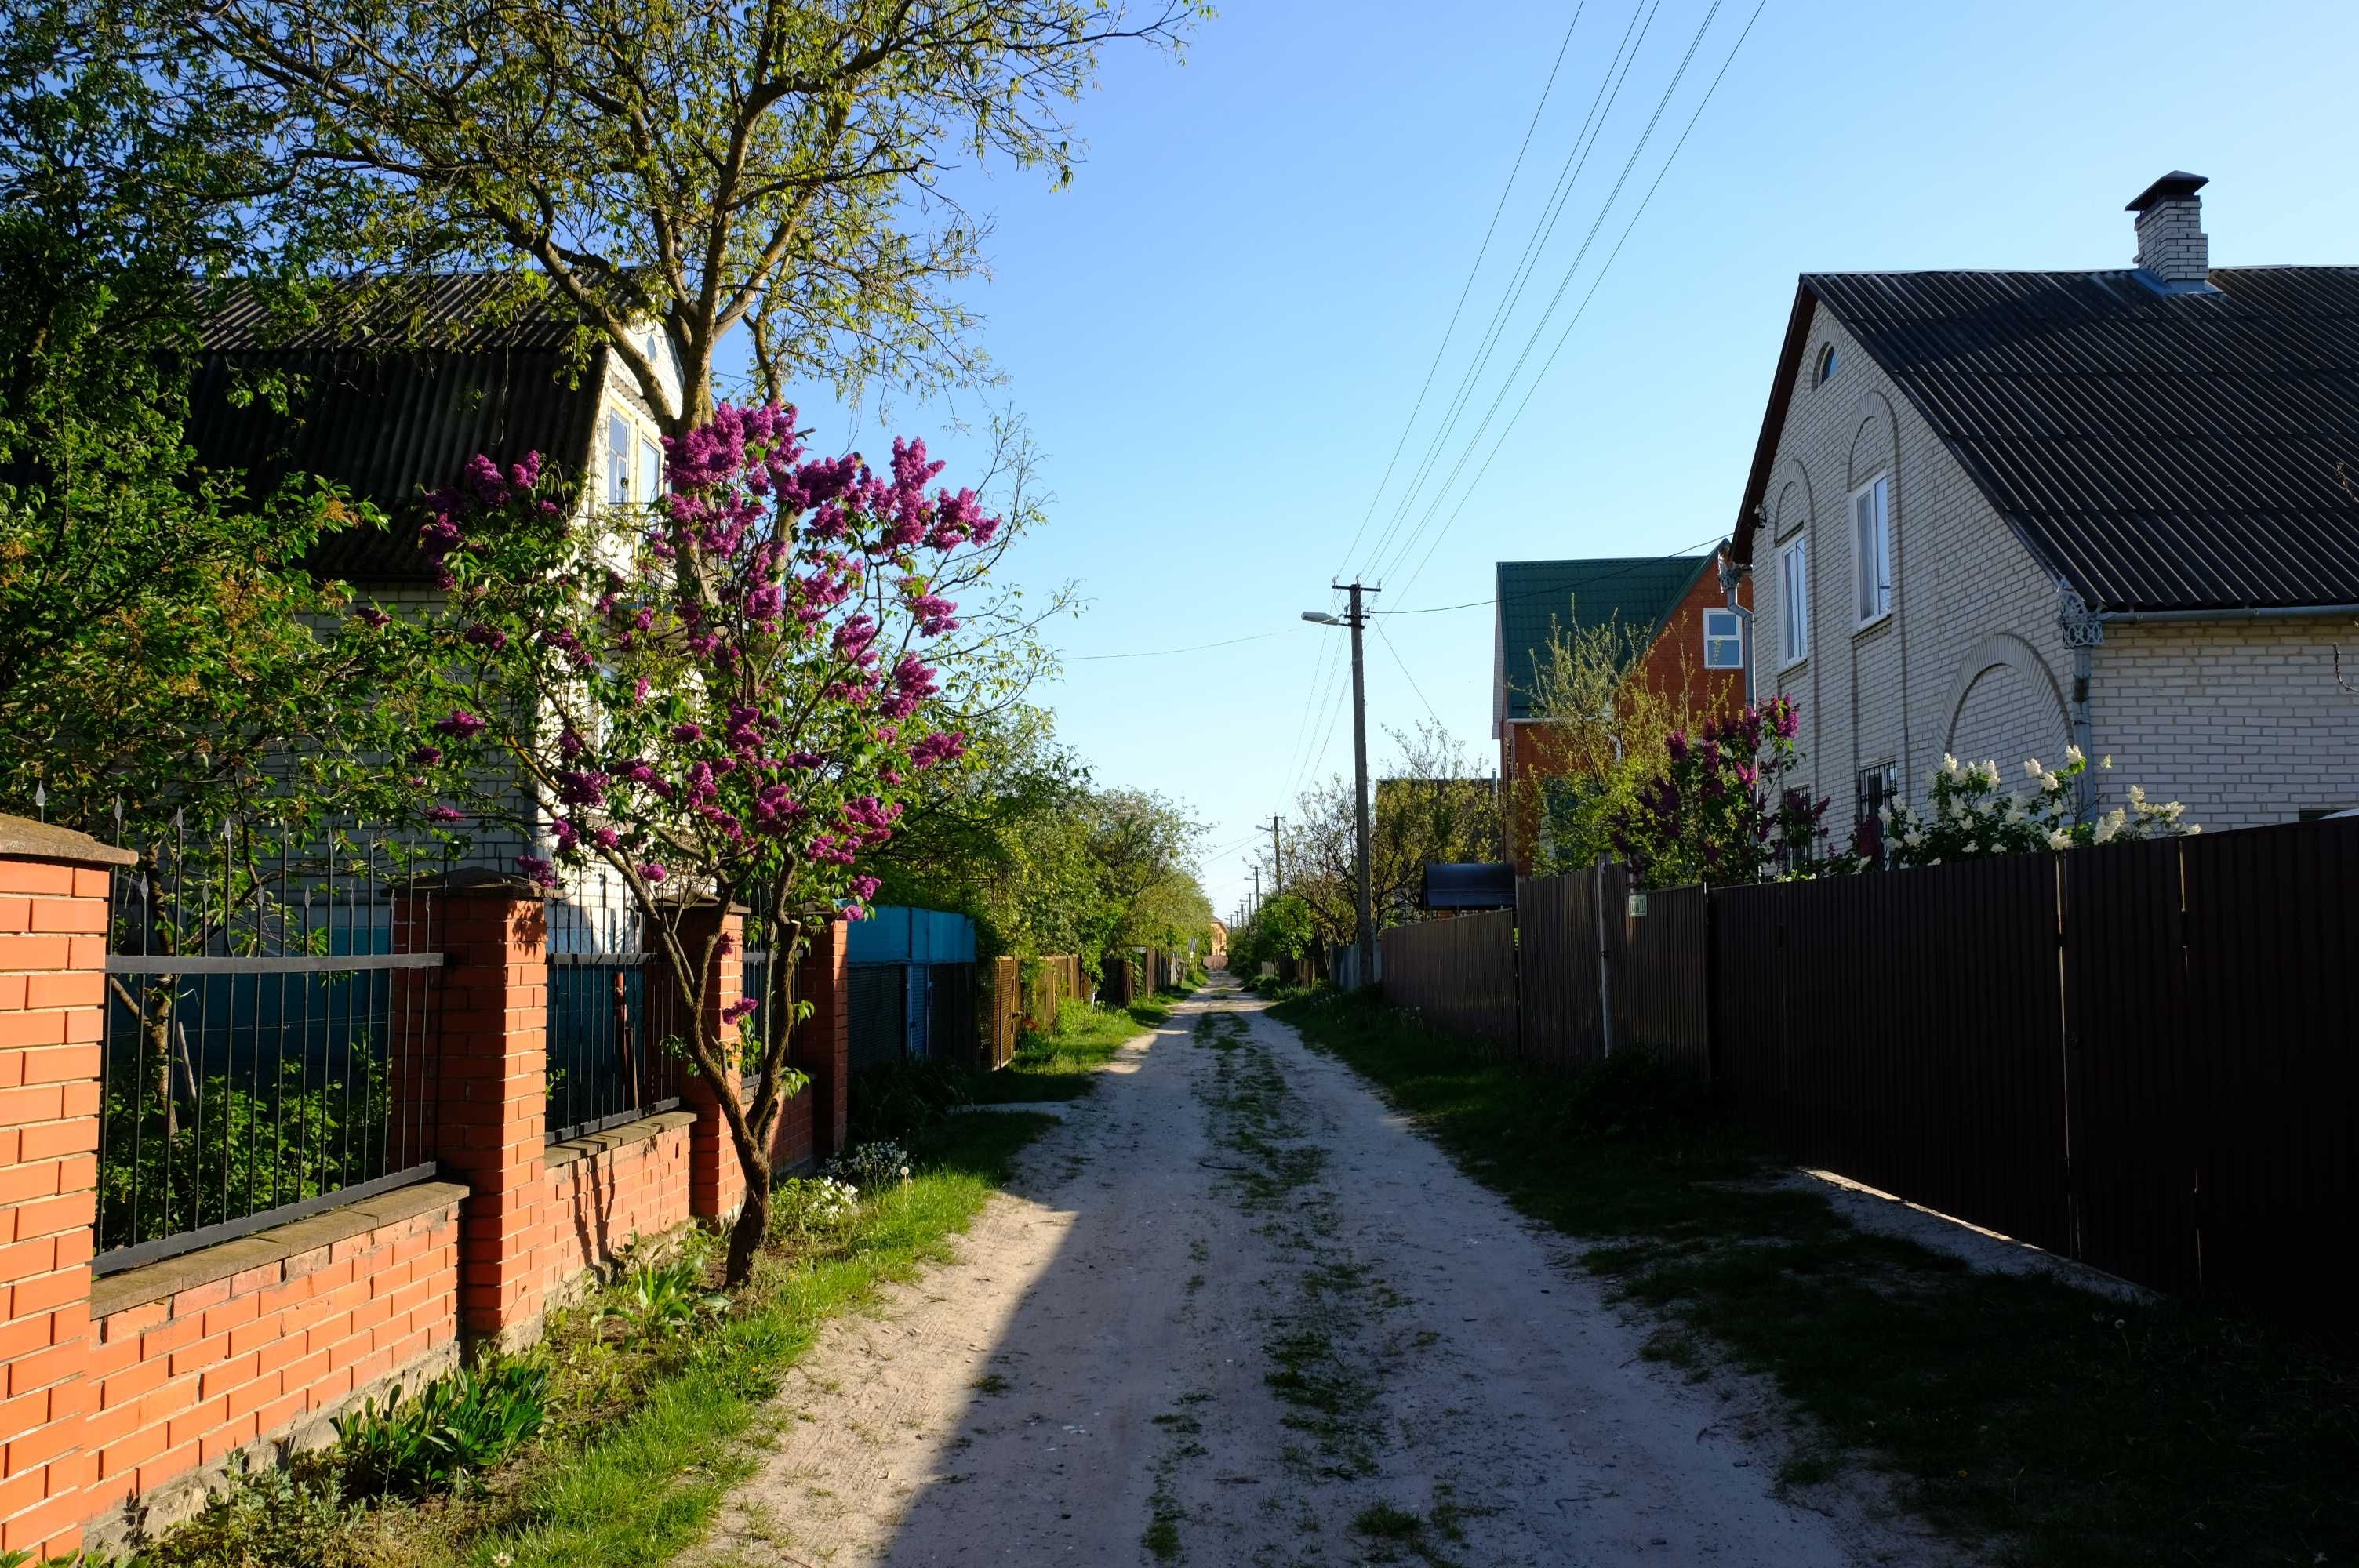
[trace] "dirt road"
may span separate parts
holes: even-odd
[[[1017,1194],[995,1200],[948,1265],[894,1295],[881,1314],[836,1325],[781,1398],[786,1418],[761,1475],[734,1498],[704,1561],[834,1568],[1001,1563],[1336,1565],[1354,1563],[1784,1565],[1932,1562],[1947,1555],[1906,1522],[1846,1501],[1778,1496],[1785,1425],[1759,1390],[1724,1372],[1698,1384],[1638,1355],[1648,1330],[1606,1303],[1559,1236],[1535,1230],[1402,1124],[1348,1068],[1308,1050],[1252,998],[1222,989],[1180,1007],[1166,1028],[1126,1047],[1097,1091],[1030,1151]]]

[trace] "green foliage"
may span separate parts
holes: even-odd
[[[1646,678],[1643,665],[1648,643],[1637,629],[1613,621],[1567,631],[1556,622],[1524,689],[1530,714],[1541,723],[1534,731],[1537,754],[1520,774],[1518,808],[1535,829],[1534,874],[1548,875],[1588,868],[1614,852],[1611,824],[1635,802],[1641,787],[1669,766],[1669,738],[1693,721],[1692,672],[1683,665],[1678,689],[1665,689]]]
[[[156,1082],[139,1086],[119,1072],[104,1095],[103,1133],[105,1154],[98,1195],[101,1228],[111,1244],[128,1244],[181,1232],[335,1190],[381,1174],[387,1087],[384,1068],[361,1041],[352,1048],[367,1064],[356,1081],[310,1082],[305,1062],[291,1056],[279,1062],[277,1084],[211,1075],[194,1096],[160,1097]],[[158,1057],[153,1064],[162,1076],[172,1072]],[[125,1065],[139,1072],[141,1057],[130,1055]]]
[[[1379,927],[1414,919],[1428,863],[1496,860],[1503,852],[1502,794],[1484,765],[1465,752],[1438,721],[1429,721],[1409,731],[1390,731],[1395,754],[1372,786],[1369,870],[1373,912]],[[1348,942],[1357,926],[1355,791],[1351,781],[1338,774],[1304,791],[1285,830],[1285,891],[1305,901],[1321,941]]]
[[[1244,925],[1230,934],[1229,968],[1252,980],[1264,962],[1278,963],[1310,957],[1319,949],[1319,931],[1314,913],[1308,900],[1291,892],[1268,899]]]
[[[293,1466],[234,1471],[228,1486],[212,1492],[199,1514],[135,1552],[121,1568],[382,1568],[390,1559],[382,1550],[378,1519],[360,1502],[347,1496],[332,1466],[307,1460]]]
[[[297,183],[268,150],[269,120],[204,61],[161,49],[137,0],[0,1],[0,808],[31,814],[38,790],[49,819],[144,848],[163,835],[177,812],[207,824],[268,786],[290,806],[321,794],[349,807],[368,783],[351,764],[358,737],[372,734],[381,667],[363,642],[316,631],[343,594],[302,570],[303,556],[324,533],[375,521],[337,496],[300,481],[253,497],[241,475],[201,470],[184,438],[200,315],[223,289],[270,287],[223,279],[255,257],[255,205]],[[242,390],[266,397],[284,389],[266,383]],[[300,250],[284,229],[273,243]]]
[[[600,1303],[600,1321],[618,1325],[631,1336],[658,1339],[676,1339],[728,1310],[728,1297],[704,1288],[702,1265],[693,1259],[679,1259],[664,1264],[643,1264],[630,1271]]]
[[[853,1187],[859,1195],[873,1195],[891,1190],[908,1181],[912,1174],[911,1155],[897,1140],[878,1140],[856,1142],[829,1162],[826,1173]]]
[[[350,1486],[358,1495],[396,1494],[415,1496],[452,1487],[492,1468],[538,1433],[547,1416],[550,1369],[543,1361],[495,1357],[455,1370],[408,1395],[397,1388],[381,1407],[374,1398],[334,1422],[339,1439],[338,1459]]]
[[[847,1120],[849,1140],[856,1145],[885,1140],[919,1145],[941,1130],[952,1110],[973,1100],[973,1070],[944,1059],[924,1058],[876,1064],[853,1074],[850,1086]]]
[[[770,1239],[773,1246],[799,1250],[836,1234],[856,1216],[857,1195],[843,1183],[827,1176],[786,1178],[773,1185],[770,1221]]]
[[[1929,814],[1922,816],[1901,802],[1890,803],[1873,831],[1887,862],[1896,867],[1931,865],[1995,854],[2071,849],[2201,832],[2200,827],[2184,821],[2180,804],[2147,802],[2141,786],[2129,785],[2125,805],[2087,821],[2080,820],[2079,800],[2090,764],[2078,746],[2067,746],[2064,763],[2049,769],[2032,758],[2024,764],[2029,788],[2014,792],[2004,790],[1997,762],[1962,763],[1948,754],[1928,780]],[[2109,755],[2097,763],[2101,771],[2112,768]]]

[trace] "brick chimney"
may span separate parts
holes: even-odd
[[[2209,182],[2205,177],[2175,170],[2158,179],[2126,205],[2125,210],[2136,214],[2136,265],[2169,286],[2207,285],[2210,267],[2207,237],[2201,227],[2199,190]]]

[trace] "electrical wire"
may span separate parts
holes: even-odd
[[[1551,349],[1474,477],[1460,493],[1458,503],[1446,519],[1401,591],[1414,585],[1518,422],[1568,341],[1689,138],[1768,2],[1759,0],[1673,146],[1576,309]]]
[[[1515,361],[1449,473],[1436,489],[1422,518],[1409,530],[1388,562],[1385,576],[1405,565],[1429,530],[1533,354],[1651,140],[1724,0],[1713,0],[1701,24],[1584,238]],[[1553,350],[1537,374],[1543,377],[1556,355]],[[1468,492],[1460,490],[1458,510],[1462,510]]]
[[[1592,583],[1610,581],[1645,568],[1690,557],[1702,549],[1719,543],[1724,535],[1716,531],[1702,540],[1658,557],[1638,557],[1614,571],[1598,574],[1586,579]],[[1386,618],[1441,612],[1469,608],[1495,606],[1503,601],[1496,595],[1485,599],[1446,605],[1375,612]],[[1509,596],[1506,602],[1516,603],[1558,597],[1553,590],[1535,590]]]
[[[1445,730],[1449,728],[1422,691],[1406,661],[1379,622],[1375,627],[1379,636],[1413,691],[1437,726]]]
[[[1286,634],[1282,632],[1267,632],[1215,642],[1181,647],[1155,650],[1079,655],[1068,655],[1061,658],[1060,663],[1072,663],[1168,656],[1198,652],[1263,640]]]
[[[1581,0],[1568,27],[1540,95],[1449,321],[1382,477],[1334,575],[1342,577],[1375,513],[1441,363],[1476,279],[1557,80],[1587,0]]]

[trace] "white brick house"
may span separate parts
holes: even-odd
[[[2116,759],[2088,807],[2107,808],[2134,782],[2212,829],[2275,822],[2359,805],[2359,505],[2343,474],[2359,485],[2359,267],[2210,268],[2193,176],[2171,174],[2136,199],[2137,266],[2093,273],[1814,274],[1801,278],[1731,551],[1753,579],[1755,687],[1797,698],[1808,788],[1834,798],[1828,827],[1838,839],[1890,789],[1922,806],[1927,777],[1946,752],[2018,773],[2026,757],[2055,762],[2069,742]]]

